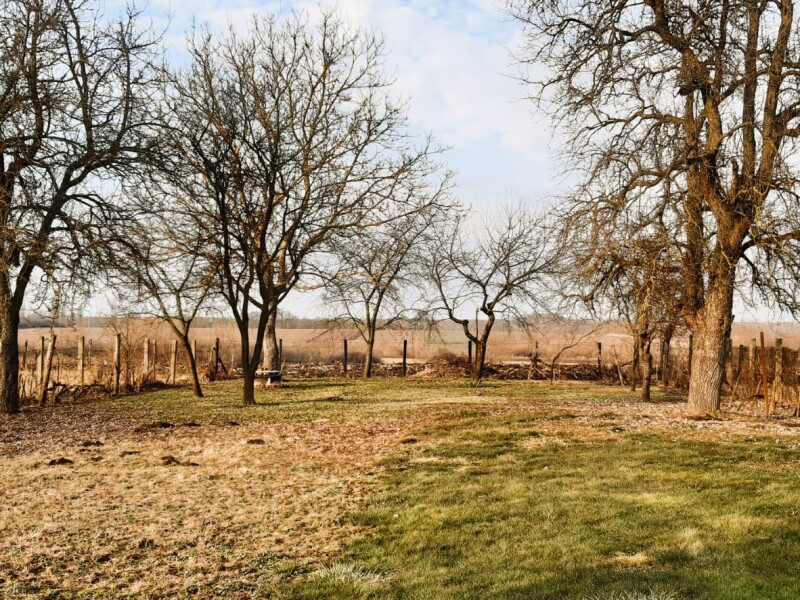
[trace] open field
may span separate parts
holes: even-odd
[[[544,325],[537,331],[525,332],[499,324],[492,333],[488,350],[488,362],[528,360],[537,342],[539,355],[545,362],[566,346],[575,345],[563,352],[562,361],[596,362],[598,341],[603,345],[603,361],[609,365],[617,357],[622,363],[631,360],[632,338],[624,323],[608,322],[601,326],[568,322]],[[146,319],[123,319],[113,326],[81,326],[56,328],[58,347],[63,354],[65,367],[73,364],[79,335],[92,342],[90,358],[95,369],[111,362],[115,330],[122,334],[124,358],[137,366],[141,363],[142,345],[146,338],[157,340],[159,361],[162,369],[167,369],[169,347],[175,337],[165,325]],[[402,357],[403,339],[408,340],[408,356],[411,361],[424,361],[447,355],[466,355],[467,345],[462,331],[450,323],[444,323],[440,331],[432,332],[422,329],[378,331],[375,350],[377,359],[392,362]],[[332,328],[279,328],[277,334],[283,341],[286,362],[313,363],[341,360],[343,339],[348,338],[350,353],[355,356],[363,353],[365,346],[356,329]],[[197,340],[198,356],[201,363],[208,362],[215,339],[220,338],[222,360],[227,364],[238,364],[239,335],[232,325],[223,322],[213,325],[193,328],[192,338]],[[743,322],[734,324],[732,334],[733,346],[746,345],[763,330],[769,347],[779,336],[788,348],[800,348],[800,324],[790,323],[771,324]],[[31,354],[28,364],[32,365],[40,337],[49,337],[50,329],[42,327],[32,327],[19,330],[21,347],[27,342]],[[676,357],[685,358],[689,340],[679,337],[672,342],[672,351]],[[179,352],[180,367],[185,369],[184,358]],[[657,343],[653,351],[658,355]]]
[[[575,347],[564,351],[564,360],[597,360],[597,342],[602,342],[607,360],[611,360],[614,349],[623,360],[629,360],[631,352],[631,336],[621,323],[594,324],[578,323],[542,326],[539,331],[527,333],[500,323],[494,329],[490,338],[488,361],[526,360],[532,353],[537,342],[540,356],[546,360],[563,347],[575,343]],[[467,341],[461,329],[446,321],[439,331],[432,332],[425,329],[386,330],[377,332],[375,351],[378,358],[392,360],[402,356],[403,339],[408,340],[408,356],[413,360],[426,360],[449,353],[466,355]],[[151,320],[131,319],[114,329],[110,327],[64,327],[56,329],[60,348],[74,348],[80,335],[92,341],[99,360],[110,360],[115,330],[119,331],[133,358],[138,359],[144,338],[158,339],[162,354],[166,352],[174,337],[167,327]],[[343,338],[348,340],[351,353],[364,352],[365,344],[356,329],[332,327],[328,328],[279,328],[276,335],[283,340],[286,360],[290,362],[302,361],[319,362],[341,359]],[[192,338],[197,340],[199,358],[205,361],[216,337],[220,339],[222,349],[220,355],[226,361],[238,362],[238,333],[232,324],[220,323],[215,325],[192,328]],[[32,351],[41,336],[49,336],[49,328],[24,328],[20,332],[20,344],[28,343]],[[673,346],[679,352],[687,340],[677,339]]]
[[[767,422],[728,414],[722,420],[696,421],[684,417],[682,399],[659,392],[655,403],[642,405],[633,394],[612,387],[496,381],[476,388],[457,380],[329,380],[299,381],[259,392],[257,408],[239,408],[238,382],[213,383],[203,401],[177,390],[43,409],[28,409],[16,417],[0,416],[0,596],[10,598],[222,597],[227,598],[627,598],[623,592],[642,592],[634,598],[798,598],[800,590],[796,569],[800,555],[800,460],[800,422],[793,418]]]

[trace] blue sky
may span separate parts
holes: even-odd
[[[388,50],[387,67],[396,77],[396,94],[410,100],[410,120],[417,131],[431,132],[440,143],[451,148],[446,157],[447,164],[457,172],[458,193],[465,203],[480,206],[511,196],[537,203],[556,190],[560,181],[556,162],[548,149],[550,133],[543,116],[533,117],[531,103],[521,99],[524,91],[511,76],[514,72],[509,50],[516,46],[519,27],[508,20],[495,0],[339,0],[335,4],[351,23],[379,29],[385,34]],[[244,28],[253,12],[278,12],[296,8],[316,11],[317,3],[312,1],[224,0],[149,0],[144,13],[160,29],[169,26],[165,41],[172,59],[179,62],[184,59],[185,35],[194,20],[224,30],[230,24]],[[126,4],[120,0],[107,0],[108,11],[118,10]]]

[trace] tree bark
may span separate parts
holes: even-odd
[[[181,336],[181,343],[184,349],[189,363],[190,373],[192,380],[194,395],[199,398],[204,397],[198,374],[196,358],[194,355],[192,345],[188,337],[189,336]],[[173,386],[175,383],[173,380]]]
[[[365,363],[364,362],[363,377],[366,378],[370,378],[373,373],[373,358],[374,354],[375,332],[371,331],[368,335],[366,342]]]
[[[695,320],[693,341],[694,345],[689,386],[688,411],[693,414],[715,413],[719,410],[722,384],[726,361],[727,339],[730,335],[732,319],[734,269],[728,269],[729,273],[720,273],[726,277],[718,277],[709,287],[705,304]]]
[[[264,341],[264,351],[265,355],[264,362],[264,368],[271,370],[278,371],[281,369],[278,343],[276,330],[277,314],[277,308],[270,310],[267,320],[266,333]]]
[[[643,334],[640,339],[640,345],[644,353],[642,380],[642,400],[646,402],[651,402],[651,387],[653,367],[652,344],[652,338],[650,334]]]
[[[640,366],[640,352],[639,333],[634,331],[633,340],[633,351],[631,373],[630,391],[635,391],[636,389]]]
[[[251,350],[249,344],[249,338],[248,323],[244,320],[240,325],[241,349],[241,358],[243,374],[243,406],[256,406],[255,393],[255,389],[256,373],[259,367],[259,358],[264,347],[262,340],[268,337],[265,328],[261,329],[256,336],[254,347],[251,355]]]
[[[244,406],[256,406],[255,395],[255,369],[251,369],[248,365],[243,370],[243,402]]]
[[[663,386],[668,386],[670,382],[669,374],[670,366],[670,355],[671,339],[673,334],[671,329],[667,329],[662,335],[661,346],[661,355],[660,359],[661,363],[661,382]]]
[[[473,382],[477,384],[481,382],[483,376],[485,363],[486,351],[486,340],[480,340],[475,343],[475,354],[473,364]]]
[[[10,299],[5,298],[0,300],[2,304],[0,315],[0,411],[9,414],[19,413],[19,352],[18,343],[19,321],[19,312],[10,305]]]

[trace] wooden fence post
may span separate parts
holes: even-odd
[[[177,356],[178,350],[178,341],[173,339],[172,345],[170,361],[170,377],[172,385],[176,385]]]
[[[732,339],[728,337],[725,344],[726,360],[726,368],[723,373],[726,381],[729,385],[733,385],[734,371],[733,366],[734,362],[733,351],[733,346]]]
[[[57,336],[53,333],[51,333],[50,340],[47,351],[47,355],[43,365],[43,370],[42,381],[40,391],[39,402],[40,406],[44,406],[47,398],[47,392],[49,385],[50,374],[52,369],[53,358],[55,350]]]
[[[45,337],[40,335],[40,346],[38,358],[37,363],[37,385],[41,387],[43,376],[44,371],[45,349]]]
[[[24,372],[27,366],[28,350],[28,341],[26,340],[25,339],[24,346],[22,362],[22,366],[21,370]]]
[[[757,342],[756,338],[751,338],[749,350],[750,381],[750,388],[751,392],[757,390],[758,386],[758,374],[757,351]]]
[[[625,387],[624,379],[619,361],[619,356],[618,351],[616,346],[612,346],[614,353],[614,361],[619,381],[621,387]]]
[[[773,406],[780,406],[783,400],[783,340],[779,338],[775,340],[775,371],[773,385]]]
[[[84,385],[85,375],[84,353],[85,347],[85,340],[84,336],[79,336],[78,340],[77,357],[78,379],[80,385]]]
[[[741,374],[745,353],[745,346],[740,344],[738,348],[738,353],[736,371],[736,378],[738,382],[741,378]]]
[[[405,377],[407,376],[407,347],[408,343],[406,339],[404,339],[403,342],[402,368],[402,376]]]
[[[146,382],[149,376],[150,366],[150,340],[147,338],[145,338],[143,344],[143,348],[142,371],[140,381],[140,387]]]
[[[218,368],[220,360],[219,358],[220,346],[220,338],[216,336],[213,351],[213,377],[216,382],[218,374]]]
[[[152,341],[152,347],[151,368],[150,370],[153,381],[157,379],[157,368],[158,352],[157,339],[154,338]]]
[[[348,369],[348,340],[344,338],[343,343],[343,374],[346,378]]]
[[[118,395],[120,391],[121,360],[121,334],[117,333],[115,337],[113,375],[113,394]]]
[[[597,375],[598,381],[602,381],[602,343],[597,341]]]
[[[472,348],[472,341],[468,339],[468,362],[471,366],[473,361],[472,357],[473,355]]]
[[[765,411],[765,415],[769,416],[770,412],[770,408],[768,382],[766,352],[764,335],[763,330],[760,334],[760,355],[761,371],[763,391]]]

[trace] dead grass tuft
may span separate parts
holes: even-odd
[[[381,582],[385,577],[377,571],[371,569],[367,569],[352,563],[346,563],[336,562],[328,565],[324,565],[309,575],[309,579],[316,582],[354,584],[373,584]]]

